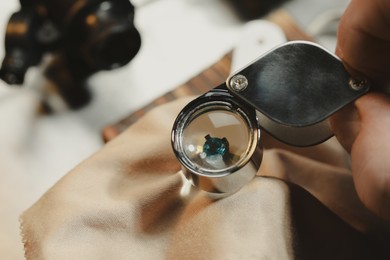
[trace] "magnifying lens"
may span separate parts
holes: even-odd
[[[254,177],[261,163],[262,153],[260,142],[261,133],[256,118],[255,110],[233,96],[222,84],[221,86],[209,92],[189,103],[177,118],[172,131],[172,142],[174,150],[178,159],[183,166],[183,173],[194,185],[205,191],[218,194],[231,193],[235,192]]]
[[[328,139],[333,135],[328,122],[329,116],[367,92],[370,87],[367,80],[351,78],[338,58],[320,46],[311,42],[293,41],[282,45],[272,50],[232,75],[221,85],[190,102],[179,114],[174,124],[172,132],[172,146],[177,158],[182,165],[182,172],[193,185],[209,193],[227,195],[234,193],[255,177],[262,159],[261,132],[266,131],[275,138],[287,144],[295,146],[309,146],[318,144]]]

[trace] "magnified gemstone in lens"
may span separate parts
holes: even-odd
[[[202,114],[195,116],[183,131],[182,142],[185,154],[190,161],[198,167],[204,170],[222,170],[230,167],[236,164],[246,154],[250,141],[250,130],[246,121],[242,116],[234,111],[219,109],[206,111]]]
[[[219,154],[220,155],[225,158],[228,157],[229,153],[229,145],[228,141],[225,137],[221,139],[219,138],[213,138],[209,135],[206,135],[205,138],[206,140],[203,146],[203,150],[206,156],[210,156]]]

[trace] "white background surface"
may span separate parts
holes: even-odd
[[[243,40],[249,29],[241,30],[244,24],[236,18],[231,9],[221,0],[132,0],[136,7],[136,25],[142,35],[142,49],[129,65],[111,72],[102,72],[93,76],[90,81],[93,100],[88,106],[78,111],[60,109],[51,115],[40,115],[36,110],[39,101],[45,94],[40,68],[29,69],[23,88],[9,87],[0,80],[0,259],[23,259],[23,253],[18,220],[20,214],[31,205],[64,174],[84,159],[102,147],[101,131],[103,127],[122,118],[194,76],[215,62],[235,46],[237,42],[244,46],[240,50],[242,59],[234,64],[234,69],[258,56],[250,54],[251,50],[260,53],[283,41],[284,37],[274,25],[266,25],[263,33],[258,35],[273,39],[260,49]],[[0,6],[0,60],[5,55],[3,46],[5,26],[11,14],[19,8],[19,2],[15,0],[3,0]],[[309,0],[299,0],[304,11],[309,12],[305,3]],[[293,6],[293,10],[300,10],[299,6]]]

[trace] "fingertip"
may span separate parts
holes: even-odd
[[[356,138],[359,132],[360,126],[358,115],[354,106],[354,104],[350,104],[340,110],[329,118],[330,128],[331,126],[332,131],[340,143],[349,154],[350,154],[352,145]]]

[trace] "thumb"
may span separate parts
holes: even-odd
[[[355,106],[360,119],[360,130],[357,134],[356,138],[352,145],[351,151],[352,167],[352,173],[358,195],[365,206],[378,215],[386,219],[390,219],[390,96],[373,92],[362,97],[355,102]]]

